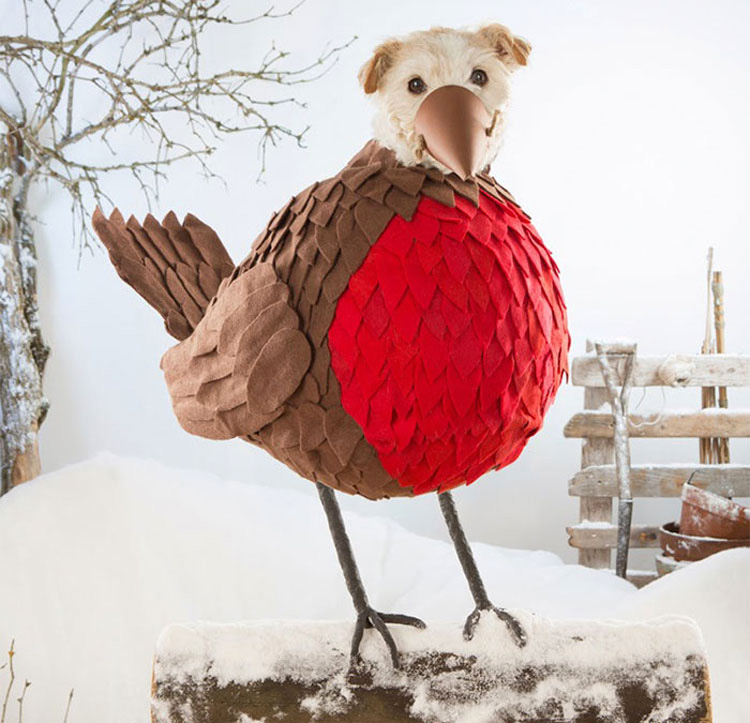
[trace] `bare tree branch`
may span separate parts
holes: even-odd
[[[290,17],[306,0],[278,10],[272,5],[248,17],[235,17],[222,0],[88,0],[79,5],[71,0],[24,0],[24,33],[0,36],[0,91],[5,84],[16,107],[0,106],[0,122],[8,132],[18,133],[25,149],[24,164],[31,180],[45,178],[61,185],[71,198],[75,216],[82,221],[76,233],[85,249],[93,240],[87,224],[87,206],[107,199],[102,190],[102,178],[112,172],[130,172],[150,203],[167,166],[186,159],[196,162],[205,176],[214,177],[206,162],[222,138],[235,133],[257,133],[261,175],[265,172],[268,150],[286,139],[301,146],[308,126],[293,127],[281,121],[278,111],[285,106],[304,108],[306,104],[291,94],[280,95],[278,90],[312,82],[328,71],[351,41],[323,49],[313,61],[290,65],[290,54],[272,44],[252,68],[205,69],[203,46],[211,26],[238,26]],[[114,133],[126,128],[139,131],[149,140],[141,157],[125,161],[116,158],[110,141]],[[99,141],[112,152],[112,160],[94,164],[82,162],[77,149],[83,141]],[[30,9],[34,2],[44,7],[50,24],[47,34],[30,32]],[[175,134],[176,119],[184,134]],[[19,91],[31,85],[30,96]]]

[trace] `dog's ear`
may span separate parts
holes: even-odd
[[[526,65],[528,57],[531,51],[531,46],[525,39],[513,35],[507,27],[500,24],[490,24],[480,28],[476,33],[480,38],[494,48],[495,52],[508,67],[513,68]]]
[[[378,90],[387,71],[393,65],[396,55],[401,47],[401,41],[395,40],[388,40],[375,48],[373,55],[362,67],[359,72],[358,78],[366,94],[371,94]]]

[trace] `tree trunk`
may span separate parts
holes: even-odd
[[[24,168],[21,150],[9,134],[0,148],[0,430],[2,434],[0,445],[0,494],[7,492],[10,488],[39,474],[40,464],[37,435],[48,406],[42,392],[42,379],[44,367],[49,351],[43,341],[39,324],[36,288],[36,256],[32,231],[25,206],[28,178],[23,178]]]

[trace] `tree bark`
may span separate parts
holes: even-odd
[[[13,486],[39,475],[41,469],[38,445],[38,430],[49,406],[42,393],[42,376],[49,351],[42,339],[38,316],[36,267],[37,262],[31,225],[25,208],[28,179],[23,177],[24,169],[21,150],[9,135],[0,149],[0,430],[2,434],[0,445],[0,494],[4,494]]]

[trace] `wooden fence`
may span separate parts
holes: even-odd
[[[569,482],[569,494],[580,499],[579,523],[567,528],[570,545],[579,549],[579,563],[594,568],[610,568],[611,552],[617,545],[617,526],[613,519],[613,499],[619,495],[614,460],[614,419],[609,410],[608,397],[596,355],[592,353],[572,360],[571,383],[584,388],[584,409],[569,420],[564,429],[565,437],[583,439],[581,469]],[[636,356],[631,377],[633,387],[750,387],[750,356],[715,354],[689,356]],[[679,497],[684,483],[692,476],[692,484],[727,496],[750,497],[750,466],[730,464],[655,464],[644,465],[632,464],[631,469],[632,498]],[[725,409],[713,408],[693,411],[664,411],[649,415],[629,414],[629,438],[750,438],[750,409]],[[658,527],[634,524],[631,529],[630,548],[659,548]],[[628,576],[635,584],[644,584],[654,578],[656,573],[633,573]],[[625,358],[612,355],[610,363],[617,376],[622,376]],[[593,351],[593,344],[588,342],[587,351]],[[700,405],[696,389],[696,408]]]

